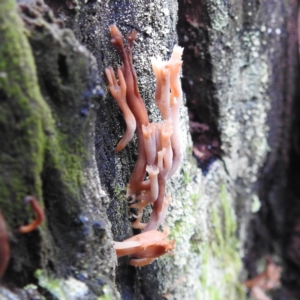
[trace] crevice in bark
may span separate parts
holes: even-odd
[[[182,85],[186,96],[189,113],[190,126],[190,130],[194,146],[194,155],[198,161],[198,165],[202,170],[205,175],[209,166],[216,158],[220,158],[221,154],[221,150],[220,133],[218,129],[219,109],[218,101],[215,96],[215,88],[212,79],[212,65],[208,47],[209,47],[209,36],[208,31],[211,26],[207,9],[206,2],[197,0],[191,1],[179,0],[179,20],[177,26],[177,30],[179,38],[179,45],[184,47],[183,62],[183,72]]]
[[[257,275],[257,267],[259,262],[264,262],[266,255],[271,254],[284,269],[281,277],[282,287],[272,293],[272,299],[299,299],[300,295],[299,232],[300,198],[299,187],[299,172],[300,158],[298,149],[300,128],[299,117],[300,110],[299,101],[300,97],[299,80],[299,60],[296,31],[298,3],[292,1],[287,5],[282,4],[280,12],[285,17],[283,25],[278,25],[278,31],[284,34],[280,42],[279,52],[275,55],[269,54],[269,58],[272,65],[271,82],[268,93],[272,101],[272,110],[268,117],[269,131],[269,144],[271,148],[263,166],[260,171],[260,176],[257,184],[257,188],[261,206],[260,211],[252,216],[247,233],[245,264],[245,267],[249,273],[249,279]],[[261,9],[266,12],[270,8],[265,5]],[[270,47],[275,47],[271,43]]]
[[[290,141],[289,161],[287,173],[287,184],[286,189],[282,196],[284,204],[284,217],[282,230],[277,238],[279,239],[285,267],[285,271],[282,279],[284,288],[292,294],[296,299],[300,299],[300,191],[299,187],[300,181],[300,119],[300,89],[299,85],[300,79],[300,71],[299,56],[294,60],[297,73],[294,80],[290,79],[292,84],[296,87],[295,96],[293,99],[292,117],[293,121],[291,128]]]

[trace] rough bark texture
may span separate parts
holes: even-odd
[[[11,237],[11,262],[3,280],[8,285],[20,287],[37,281],[34,276],[35,271],[42,268],[55,273],[58,277],[71,276],[82,279],[92,286],[101,279],[102,274],[112,278],[113,264],[106,261],[115,261],[105,209],[106,198],[100,187],[94,153],[94,125],[96,114],[95,105],[102,94],[99,84],[98,74],[94,59],[76,39],[70,30],[59,28],[48,7],[42,5],[22,6],[20,12],[28,29],[27,38],[14,1],[6,1],[1,3],[1,130],[1,209],[8,224]],[[18,227],[29,220],[32,215],[23,203],[23,197],[29,194],[36,196],[45,208],[47,220],[40,230],[27,235],[20,235],[17,231]],[[92,254],[99,250],[97,257]]]
[[[247,277],[242,258],[250,278],[256,274],[266,254],[274,254],[278,262],[284,265],[283,288],[274,293],[274,299],[298,299],[299,273],[298,227],[299,211],[298,205],[299,121],[295,116],[299,108],[296,101],[298,60],[297,37],[297,1],[256,0],[244,1],[187,0],[111,1],[45,0],[46,4],[34,1],[20,1],[19,14],[14,0],[2,0],[0,5],[0,208],[9,228],[11,252],[11,260],[2,282],[0,294],[4,299],[41,299],[42,294],[48,299],[218,299],[243,300],[247,293],[241,282]],[[125,128],[125,122],[106,86],[103,69],[108,66],[116,67],[121,62],[110,43],[108,26],[115,22],[124,34],[135,28],[138,34],[133,55],[140,91],[152,121],[160,120],[159,113],[154,104],[155,82],[150,62],[152,55],[168,59],[174,45],[178,43],[185,48],[182,82],[187,104],[181,110],[182,145],[184,156],[181,168],[168,183],[167,189],[173,199],[164,225],[169,227],[170,237],[176,241],[175,255],[165,255],[146,267],[135,268],[128,265],[128,258],[116,259],[112,246],[112,240],[121,241],[132,236],[131,215],[125,195],[127,183],[137,156],[136,138],[119,155],[113,151]],[[17,228],[32,219],[33,213],[23,203],[23,197],[30,194],[36,196],[45,209],[47,219],[40,229],[26,235],[17,234]],[[261,210],[253,216],[254,203],[261,203]]]

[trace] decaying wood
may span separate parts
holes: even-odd
[[[95,299],[105,294],[114,299],[244,299],[242,254],[246,252],[245,265],[252,278],[259,258],[271,253],[282,259],[284,284],[276,293],[288,300],[287,293],[298,295],[299,262],[298,237],[299,209],[298,204],[299,129],[297,91],[299,72],[297,34],[298,1],[200,1],[196,0],[74,1],[20,1],[18,9],[13,0],[0,2],[0,209],[6,221],[12,258],[1,281],[13,290],[0,286],[0,296],[8,298],[14,296],[20,299],[40,296],[38,290],[21,288],[33,282],[44,295],[54,294],[53,284],[69,296],[75,285],[79,287],[73,299]],[[183,163],[166,188],[172,198],[166,223],[176,244],[173,256],[166,256],[140,269],[129,266],[126,256],[117,260],[112,241],[122,241],[132,237],[131,215],[135,213],[126,200],[126,186],[137,158],[137,137],[122,151],[116,154],[115,148],[126,127],[121,113],[108,91],[104,71],[108,66],[119,67],[120,61],[110,44],[109,25],[118,24],[123,35],[135,28],[137,35],[133,55],[140,93],[145,102],[150,121],[160,121],[159,112],[155,106],[155,78],[152,73],[150,58],[158,55],[167,60],[175,43],[184,46],[182,83],[187,105],[180,110],[180,128],[182,135]],[[31,209],[23,205],[25,195],[34,195],[44,207],[47,222],[28,235],[18,234],[18,227],[34,217]],[[251,215],[256,203],[262,205],[259,214]],[[151,214],[148,210],[141,221],[145,223]],[[247,251],[242,251],[245,242]]]

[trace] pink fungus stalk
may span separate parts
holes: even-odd
[[[32,232],[33,230],[37,229],[40,224],[44,221],[45,217],[45,216],[44,212],[36,198],[35,198],[32,196],[26,196],[24,200],[25,203],[30,205],[32,209],[35,213],[35,218],[30,224],[19,227],[18,231],[23,234]]]
[[[169,252],[174,249],[174,241],[167,240],[168,231],[164,231],[163,233],[156,230],[152,230],[150,231],[144,232],[134,236],[122,242],[114,242],[114,247],[116,251],[117,256],[119,257],[128,255],[130,257],[129,264],[134,266],[139,267],[146,265],[152,262],[153,260],[162,255]]]
[[[126,131],[123,137],[119,142],[116,148],[116,153],[124,149],[126,145],[130,142],[134,135],[136,128],[136,121],[131,111],[128,106],[126,99],[126,83],[122,72],[120,68],[118,70],[119,83],[117,80],[114,73],[113,69],[111,67],[104,69],[109,83],[109,88],[111,93],[116,101],[124,116],[125,121],[127,126]]]
[[[146,169],[147,173],[148,172],[150,180],[151,190],[150,188],[151,194],[151,202],[155,202],[158,196],[159,189],[158,182],[158,178],[159,168],[156,166],[147,166]]]

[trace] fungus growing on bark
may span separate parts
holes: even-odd
[[[45,216],[44,215],[43,209],[40,206],[37,200],[37,199],[32,196],[26,196],[24,200],[24,201],[26,204],[30,204],[36,216],[35,220],[30,223],[30,224],[19,227],[18,231],[21,233],[27,233],[31,232],[37,228],[44,220]]]
[[[137,79],[132,63],[132,50],[136,35],[136,31],[134,30],[126,36],[127,42],[126,48],[124,47],[122,34],[115,25],[110,26],[111,42],[116,49],[123,62],[123,66],[121,68],[126,84],[126,99],[128,106],[136,121],[138,136],[138,158],[129,181],[129,187],[128,189],[130,194],[135,194],[142,190],[144,186],[142,182],[143,182],[145,176],[146,160],[146,151],[144,145],[144,141],[142,133],[142,125],[146,126],[149,124],[149,120],[146,108],[138,90]]]
[[[160,171],[158,167],[156,166],[147,166],[146,169],[147,173],[148,172],[150,180],[150,186],[151,202],[155,202],[158,196],[159,189],[158,182],[158,175]]]
[[[251,290],[251,293],[252,297],[258,300],[272,300],[265,293],[265,291],[267,291],[278,288],[280,286],[280,282],[281,268],[276,265],[271,258],[272,257],[267,257],[267,260],[265,269],[262,273],[255,277],[244,282],[244,285]]]
[[[136,221],[132,223],[133,228],[144,229],[142,238],[151,236],[146,234],[147,230],[153,235],[160,235],[157,229],[164,221],[171,199],[171,195],[165,196],[166,180],[172,176],[180,165],[181,157],[179,118],[179,109],[182,102],[182,93],[180,81],[180,70],[182,63],[181,59],[183,48],[175,46],[169,61],[163,61],[159,58],[152,58],[152,66],[156,81],[155,101],[160,111],[163,120],[158,123],[150,123],[144,103],[138,90],[136,74],[133,65],[132,51],[137,32],[134,30],[126,36],[127,43],[124,47],[123,38],[116,25],[110,26],[111,42],[118,52],[123,64],[118,70],[119,83],[117,80],[111,67],[105,70],[110,90],[123,113],[127,127],[125,135],[118,145],[117,149],[123,149],[132,137],[134,129],[132,118],[135,118],[138,140],[138,157],[127,187],[127,196],[133,199],[130,203],[130,207],[137,209]],[[138,251],[132,243],[136,238],[128,239],[130,243],[132,254],[135,258],[130,259],[130,264],[138,266],[150,263],[155,257],[154,250],[159,248],[156,244],[151,255],[147,256],[151,251],[145,252]],[[141,223],[143,210],[149,203],[153,204],[152,214],[147,224]],[[149,243],[147,249],[152,249]],[[117,254],[121,251],[116,248]],[[126,244],[124,240],[122,245]],[[166,252],[165,250],[159,256]]]
[[[144,126],[144,124],[142,127],[144,142],[146,152],[147,160],[147,165],[153,165],[155,164],[157,152],[156,147],[156,130],[157,128],[156,124],[151,124],[151,122],[148,126]]]
[[[104,69],[109,83],[109,88],[111,93],[116,101],[124,116],[125,121],[127,126],[126,131],[123,137],[119,142],[116,148],[116,153],[124,149],[126,145],[130,142],[133,137],[134,133],[136,129],[136,122],[134,117],[126,101],[126,85],[123,74],[120,68],[118,68],[118,74],[119,82],[116,78],[113,69],[111,67]]]
[[[137,266],[141,267],[150,263],[155,259],[166,253],[170,253],[170,251],[174,249],[175,242],[167,240],[168,231],[166,229],[163,233],[156,230],[152,230],[150,231],[145,231],[139,234],[125,240],[121,242],[114,242],[114,248],[118,257],[126,256],[126,255],[130,256],[129,264],[133,266]]]
[[[9,262],[10,257],[10,253],[9,240],[7,231],[5,221],[0,211],[0,279],[1,279],[6,269]]]

